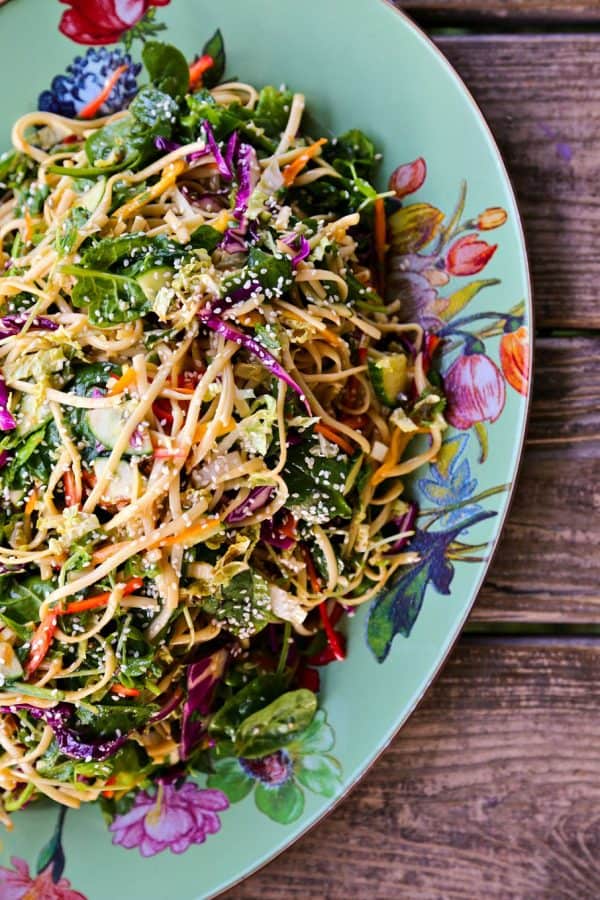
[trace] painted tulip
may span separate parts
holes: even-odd
[[[426,163],[423,158],[419,158],[410,163],[404,164],[396,168],[390,177],[389,182],[389,189],[395,192],[396,196],[401,199],[406,196],[418,190],[423,184],[426,178],[427,172]]]
[[[169,4],[171,0],[61,0],[70,7],[62,16],[59,26],[60,31],[70,39],[80,44],[93,45],[116,43],[123,34],[137,24],[151,6],[164,6]]]
[[[444,384],[447,406],[445,415],[450,424],[461,430],[465,430],[480,422],[495,422],[501,414],[505,401],[505,386],[502,374],[494,362],[484,354],[472,354],[459,357],[449,369],[444,378]]]
[[[521,326],[517,330],[506,333],[502,336],[500,344],[500,359],[504,375],[509,384],[517,391],[523,395],[527,395],[529,375],[529,334],[526,326]]]
[[[446,261],[446,268],[449,273],[456,276],[470,276],[478,273],[486,266],[496,251],[498,245],[492,245],[480,240],[476,234],[472,234],[459,239],[450,247]]]
[[[492,230],[505,224],[508,218],[507,212],[502,207],[495,207],[484,210],[479,216],[476,223],[476,227],[480,230]]]

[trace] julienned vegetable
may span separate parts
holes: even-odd
[[[45,794],[69,805],[100,799],[114,810],[133,803],[128,793],[152,780],[212,770],[223,759],[240,756],[248,767],[293,753],[315,726],[321,667],[338,663],[352,650],[342,617],[347,610],[378,595],[414,556],[417,509],[403,494],[405,473],[434,458],[442,440],[444,399],[434,367],[438,338],[403,324],[384,300],[388,236],[386,206],[372,183],[378,158],[373,142],[357,128],[327,139],[302,128],[303,94],[267,86],[258,91],[237,81],[224,84],[225,52],[218,31],[193,61],[173,47],[151,39],[144,44],[145,82],[127,109],[116,116],[67,124],[48,113],[16,123],[13,133],[19,147],[45,151],[43,167],[21,150],[0,159],[0,279],[13,278],[0,306],[0,593],[0,715],[9,740],[3,747],[3,798],[6,812]],[[82,114],[96,115],[124,73],[117,67]],[[418,432],[424,445],[413,451],[411,441]]]

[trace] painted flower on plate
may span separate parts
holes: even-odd
[[[63,13],[59,26],[60,31],[69,38],[79,43],[92,45],[113,43],[119,40],[123,34],[137,24],[151,7],[166,6],[171,0],[60,0],[70,8]]]
[[[209,835],[216,834],[220,829],[221,825],[218,813],[229,807],[229,801],[222,791],[214,789],[202,789],[190,780],[179,786],[175,783],[159,781],[154,792],[142,791],[138,793],[130,810],[126,813],[115,817],[109,828],[113,835],[113,843],[129,849],[138,847],[142,856],[149,857],[168,849],[177,854],[185,852],[192,844],[202,844]]]
[[[20,858],[11,857],[12,868],[0,867],[0,897],[4,900],[87,900],[83,894],[71,888],[70,883],[67,879],[61,878],[55,883],[52,877],[52,865],[36,876],[31,875],[28,864]]]
[[[128,67],[118,80],[98,112],[100,116],[111,114],[127,106],[138,90],[137,75],[141,68],[140,64],[133,63],[131,57],[119,49],[111,50],[104,48],[89,48],[85,55],[76,57],[63,74],[57,76],[53,79],[50,89],[39,94],[38,109],[69,117],[76,117],[102,90],[108,77],[124,64]]]
[[[530,362],[529,357],[529,334],[527,326],[521,326],[515,330],[503,334],[500,344],[500,359],[503,371],[507,381],[515,390],[525,396],[528,388]]]
[[[280,824],[289,824],[297,820],[303,812],[305,799],[302,787],[327,798],[334,797],[340,786],[341,770],[339,762],[328,753],[334,746],[334,736],[332,728],[327,724],[325,711],[319,710],[308,728],[283,750],[258,759],[223,759],[215,761],[215,773],[208,777],[208,785],[223,790],[231,802],[241,801],[253,791],[256,805],[261,812]]]
[[[445,415],[450,424],[461,430],[465,430],[480,422],[495,422],[503,410],[505,402],[505,383],[498,366],[482,352],[461,356],[454,362],[444,377],[444,385],[447,402]]]

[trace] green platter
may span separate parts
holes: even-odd
[[[288,753],[246,770],[235,760],[226,761],[208,781],[163,785],[159,792],[138,794],[133,810],[108,824],[96,807],[62,813],[57,806],[37,804],[14,815],[14,830],[1,835],[0,900],[36,897],[52,900],[107,900],[126,896],[130,900],[192,900],[214,896],[268,861],[314,824],[354,785],[408,717],[436,675],[466,619],[484,577],[505,517],[521,454],[528,407],[532,324],[531,296],[523,234],[510,183],[493,138],[467,89],[433,44],[404,16],[382,0],[252,0],[218,0],[0,0],[0,145],[9,145],[12,121],[35,108],[43,91],[52,102],[83,102],[86,90],[96,91],[103,52],[126,52],[121,38],[130,36],[133,56],[139,55],[141,33],[154,23],[167,26],[158,36],[180,46],[191,59],[218,26],[225,35],[229,74],[258,85],[283,82],[305,93],[310,110],[326,135],[359,126],[373,137],[384,156],[381,184],[398,164],[424,158],[428,177],[404,202],[415,214],[398,282],[409,309],[446,338],[442,367],[453,402],[452,422],[436,465],[418,472],[409,486],[421,509],[415,545],[421,561],[404,572],[395,591],[348,620],[348,660],[322,670],[321,713]],[[432,205],[450,221],[465,183],[466,197],[461,227],[441,250],[425,238]],[[69,76],[55,81],[78,56]]]

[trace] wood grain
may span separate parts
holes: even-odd
[[[473,619],[480,621],[509,621],[579,623],[600,623],[600,417],[600,338],[557,339],[544,338],[537,341],[533,400],[526,452],[516,494],[494,561],[473,612]]]
[[[480,36],[441,38],[437,42],[469,86],[494,131],[514,183],[525,222],[534,286],[538,327],[600,328],[600,306],[597,299],[597,286],[600,279],[600,254],[596,253],[599,222],[600,146],[600,36],[513,36],[491,37]]]
[[[509,23],[513,24],[532,23],[587,23],[600,21],[600,11],[596,0],[483,0],[409,0],[401,1],[395,4],[415,17],[428,23],[442,24],[449,23]]]
[[[371,900],[509,898],[532,900],[592,900],[600,895],[600,722],[597,713],[600,702],[600,642],[592,640],[462,640],[434,688],[377,764],[335,812],[279,859],[226,895],[227,900],[286,900],[365,898]]]

